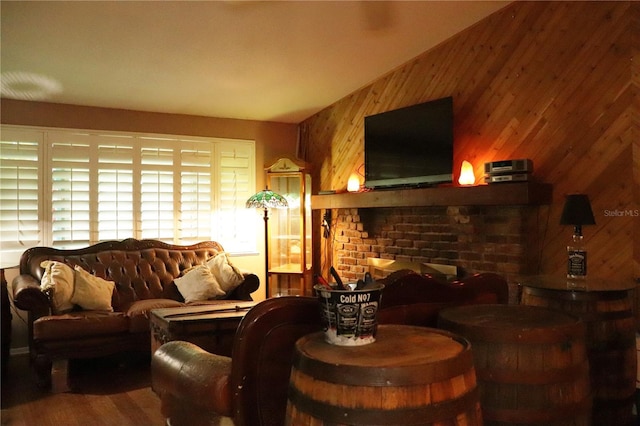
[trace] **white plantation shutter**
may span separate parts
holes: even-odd
[[[140,236],[144,239],[158,239],[169,243],[180,241],[175,229],[175,218],[176,206],[174,200],[174,164],[176,160],[174,152],[177,144],[175,140],[157,139],[144,139],[140,148],[141,158],[140,195],[141,199],[140,208]]]
[[[98,189],[98,215],[97,219],[98,225],[98,241],[126,239],[135,235],[134,220],[134,182],[133,163],[138,157],[132,138],[121,140],[117,138],[105,139],[98,142]]]
[[[91,244],[94,239],[91,238],[92,221],[91,212],[96,210],[92,208],[92,197],[96,190],[92,186],[91,171],[95,166],[91,161],[91,138],[86,135],[75,135],[53,134],[51,138],[50,148],[51,202],[51,238],[53,247],[64,249],[80,248]]]
[[[174,209],[173,172],[167,171],[161,171],[143,170],[141,177],[141,193],[140,218],[141,238],[146,239],[158,239],[167,242],[173,242],[174,238]]]
[[[255,146],[253,141],[246,141],[112,133],[99,134],[80,131],[43,130],[39,131],[7,130],[4,125],[0,157],[0,198],[1,254],[12,248],[20,253],[28,246],[39,244],[65,248],[79,248],[102,241],[133,237],[158,239],[175,244],[190,244],[210,239],[218,241],[230,252],[255,252],[255,212],[244,208],[244,203],[255,190]],[[15,131],[20,137],[4,138]]]
[[[180,152],[181,170],[180,180],[181,184],[180,213],[181,218],[179,228],[181,239],[186,243],[193,243],[211,238],[212,234],[211,230],[213,193],[212,169],[214,165],[213,144],[193,141],[189,143],[182,143]]]
[[[213,227],[215,234],[215,240],[220,242],[226,250],[231,252],[240,251],[256,251],[256,247],[255,210],[245,208],[246,200],[255,193],[255,169],[253,165],[255,162],[253,142],[221,142],[218,146],[217,160],[218,168],[217,176],[219,180],[220,196],[216,204]]]
[[[98,240],[102,241],[128,238],[134,236],[133,176],[133,172],[129,170],[118,170],[100,169],[98,172]]]
[[[43,236],[40,225],[42,213],[42,176],[40,170],[43,159],[43,144],[44,136],[42,132],[3,129],[0,140],[0,256],[5,260],[18,260],[21,253],[26,249],[43,243]]]

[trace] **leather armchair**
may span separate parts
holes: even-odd
[[[294,351],[294,346],[297,339],[309,333],[321,330],[321,319],[317,299],[310,297],[280,297],[266,300],[253,307],[243,319],[236,333],[231,358],[206,352],[194,345],[186,342],[176,341],[164,344],[155,353],[152,360],[152,389],[161,397],[161,410],[172,426],[191,426],[229,424],[251,426],[263,425],[282,426],[285,418],[289,377]]]

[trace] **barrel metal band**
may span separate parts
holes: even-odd
[[[472,341],[477,342],[504,344],[508,343],[534,345],[545,344],[557,344],[566,347],[570,347],[573,342],[585,344],[586,330],[583,324],[577,322],[569,325],[559,325],[554,327],[522,329],[510,328],[501,329],[495,328],[479,328],[479,326],[459,326],[456,324],[442,325],[453,331],[464,335]]]
[[[412,408],[404,408],[384,409],[340,407],[312,399],[290,385],[289,390],[289,403],[294,405],[298,410],[318,419],[324,420],[326,424],[354,424],[349,422],[357,421],[357,424],[370,425],[423,425],[454,418],[462,413],[477,410],[476,406],[479,397],[477,387],[471,390],[458,398],[435,404]]]
[[[609,321],[629,319],[630,324],[635,324],[632,309],[623,309],[625,310],[605,311],[595,311],[580,313],[572,313],[572,315],[579,317],[582,321],[588,322],[597,321],[595,322],[604,321]]]
[[[511,423],[546,424],[559,421],[575,419],[576,415],[585,415],[590,417],[592,402],[591,397],[587,397],[582,400],[575,403],[569,404],[558,405],[554,407],[547,407],[536,409],[528,409],[524,408],[514,409],[509,409],[489,407],[485,405],[482,406],[484,421]]]
[[[558,299],[574,301],[600,301],[623,300],[628,299],[630,293],[626,290],[600,291],[597,292],[571,291],[530,287],[526,286],[523,290],[524,293],[536,296],[545,297],[546,301],[551,294],[553,299]]]
[[[477,368],[476,373],[478,381],[497,383],[523,385],[538,385],[553,384],[569,382],[575,382],[576,379],[583,377],[588,379],[589,375],[589,364],[587,359],[585,358],[584,362],[563,368],[558,368],[546,370],[528,370],[530,371],[497,368],[485,369]]]

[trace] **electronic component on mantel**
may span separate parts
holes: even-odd
[[[519,159],[515,160],[504,160],[488,162],[484,164],[485,178],[485,182],[490,184],[495,183],[518,182],[523,182],[530,181],[533,170],[533,162],[529,159]]]

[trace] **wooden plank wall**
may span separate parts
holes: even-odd
[[[640,5],[636,3],[633,6],[631,12],[631,25],[634,30],[631,36],[632,42],[632,61],[631,59],[632,88],[634,103],[631,116],[632,124],[631,136],[633,145],[632,163],[634,179],[633,190],[633,198],[636,208],[640,207]],[[633,269],[637,284],[640,285],[640,218],[636,218],[633,224],[632,236],[633,244],[633,261],[634,265]],[[636,318],[640,318],[640,290],[636,290]]]
[[[537,226],[542,254],[540,273],[563,274],[566,268],[565,246],[571,234],[570,227],[558,225],[565,195],[576,192],[587,193],[591,199],[597,225],[584,228],[589,251],[589,274],[631,282],[640,275],[640,195],[639,98],[640,76],[639,39],[640,3],[628,1],[616,2],[536,2],[514,2],[482,21],[350,95],[301,123],[301,151],[312,166],[315,193],[321,189],[345,189],[349,174],[363,166],[363,118],[368,115],[450,95],[454,97],[455,131],[455,180],[463,158],[472,161],[477,176],[481,176],[484,161],[529,157],[533,160],[536,180],[554,184],[552,205],[541,209]]]

